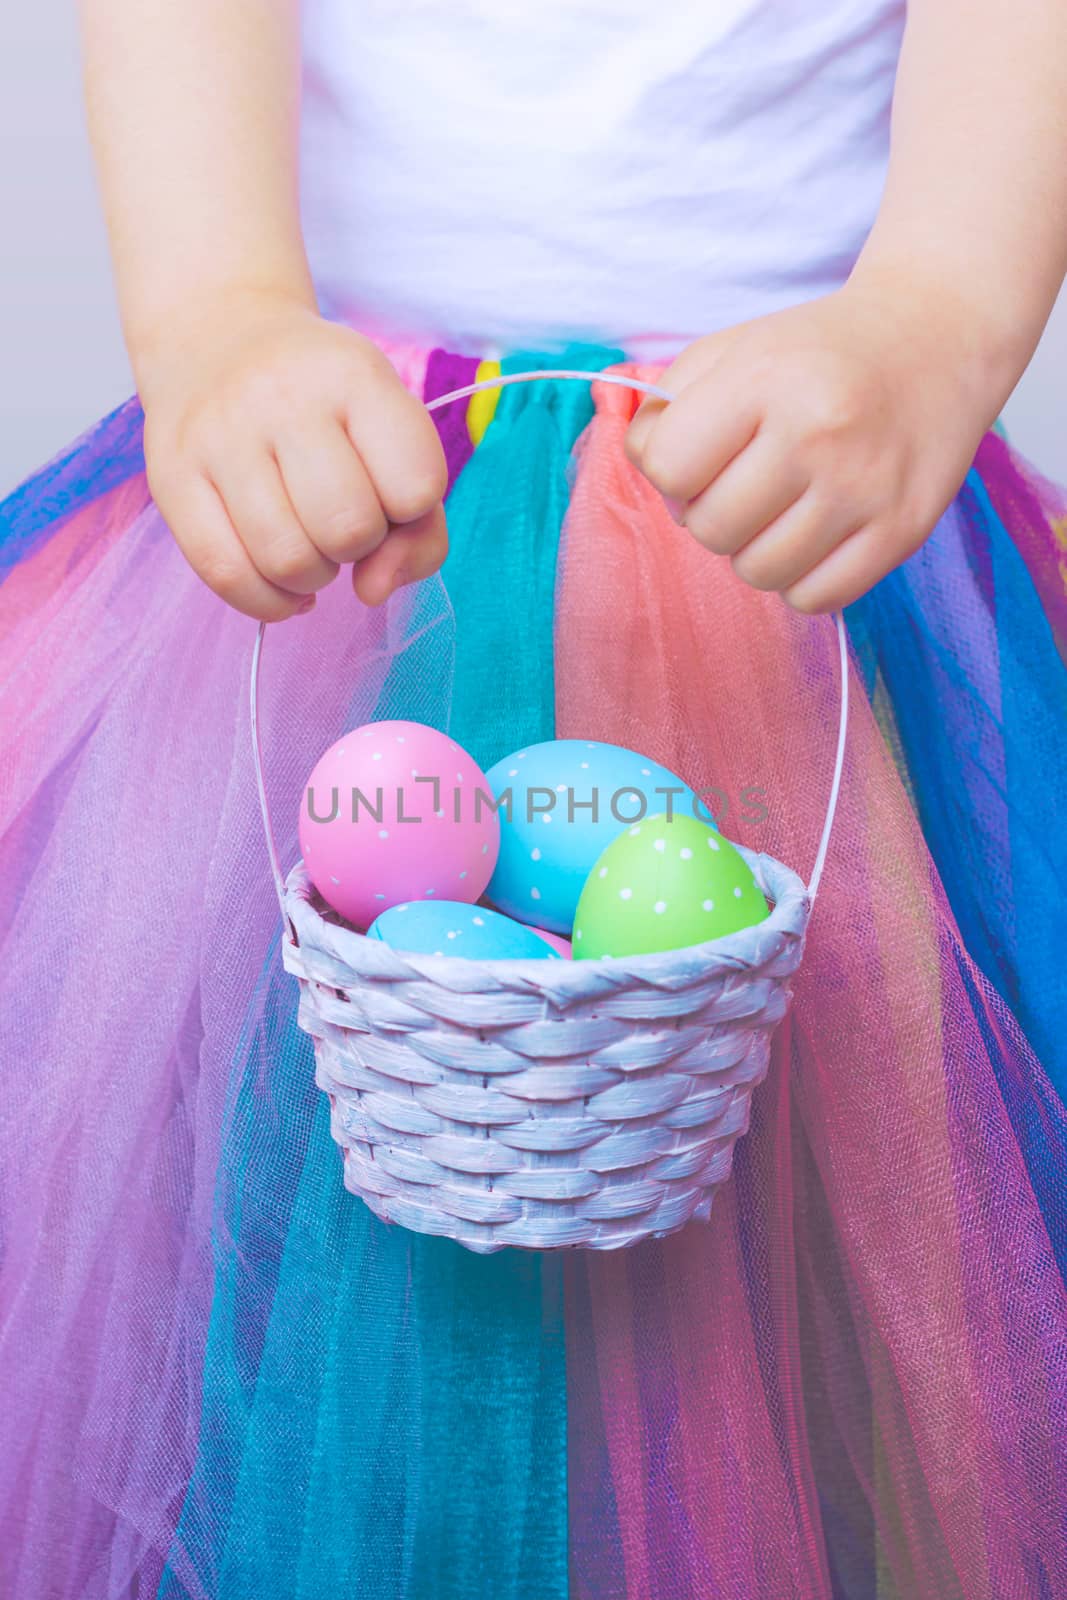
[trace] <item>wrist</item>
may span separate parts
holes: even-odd
[[[954,372],[961,393],[984,428],[992,425],[1028,364],[1040,336],[1041,326],[1032,327],[1026,317],[991,293],[984,293],[962,274],[956,275],[946,267],[893,258],[884,252],[868,249],[861,255],[844,291],[851,301],[868,304],[884,322],[892,337],[906,342],[901,348],[925,348]]]
[[[203,340],[224,336],[243,323],[273,317],[284,311],[318,312],[316,299],[309,273],[296,271],[267,277],[230,278],[205,281],[179,295],[166,297],[124,318],[124,333],[131,366],[141,395],[151,389],[156,374],[187,350],[195,349]]]

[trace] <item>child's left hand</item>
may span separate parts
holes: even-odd
[[[651,399],[641,406],[627,435],[627,453],[662,495],[681,504],[680,520],[708,550],[730,557],[737,575],[758,589],[779,591],[794,608],[808,613],[835,609],[856,599],[921,545],[954,497],[995,414],[997,401],[978,369],[967,318],[955,307],[915,290],[849,286],[824,298],[699,340],[687,348],[660,381],[676,398],[668,405]]]

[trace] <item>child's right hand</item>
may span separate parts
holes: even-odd
[[[388,360],[368,339],[327,322],[297,298],[244,292],[214,303],[134,355],[145,412],[145,451],[150,489],[186,558],[204,581],[231,606],[255,618],[275,622],[312,606],[315,592],[333,580],[342,564],[352,563],[355,591],[366,604],[381,604],[397,587],[436,572],[448,551],[443,504],[448,472],[436,429],[422,404],[406,390]]]

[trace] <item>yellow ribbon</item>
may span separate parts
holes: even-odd
[[[494,416],[500,393],[499,388],[480,392],[470,396],[467,413],[467,425],[469,436],[475,448],[480,444]],[[501,373],[501,363],[497,360],[483,360],[476,370],[475,381],[480,382],[499,377]]]

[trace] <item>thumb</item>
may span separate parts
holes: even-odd
[[[448,538],[444,507],[438,505],[415,521],[391,528],[385,541],[353,567],[352,580],[357,597],[367,606],[381,605],[399,588],[410,583],[416,583],[438,571],[447,556]]]

